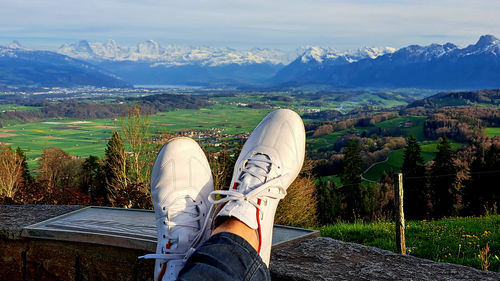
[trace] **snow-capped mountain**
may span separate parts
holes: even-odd
[[[128,87],[132,86],[114,74],[86,62],[63,55],[55,52],[30,50],[23,47],[15,41],[7,46],[0,46],[0,85],[19,86],[68,87],[85,86],[89,85],[93,86],[116,87]]]
[[[172,66],[191,65],[195,64],[199,65],[216,66],[231,64],[258,64],[262,63],[277,64],[285,64],[289,62],[289,54],[281,50],[262,48],[255,48],[248,50],[237,50],[229,48],[196,47],[180,46],[172,45],[162,46],[158,43],[152,40],[146,41],[132,47],[122,46],[118,45],[113,39],[105,43],[97,42],[89,42],[82,40],[77,43],[71,44],[66,43],[59,48],[57,52],[72,57],[86,60],[101,61],[105,60],[114,61],[124,61],[147,62],[156,63],[156,65]]]
[[[306,57],[315,58],[315,62],[310,64],[311,60],[299,58],[278,72],[273,81],[282,85],[293,85],[314,84],[331,85],[341,87],[405,87],[449,89],[466,88],[500,87],[500,40],[491,35],[485,35],[480,37],[476,44],[472,44],[464,48],[460,48],[452,43],[441,44],[433,44],[426,46],[413,45],[402,48],[394,52],[388,52],[374,58],[370,57],[350,62],[344,57],[344,63],[327,63],[328,54],[319,52],[305,53]],[[333,60],[339,62],[339,56]]]
[[[475,45],[471,45],[461,50],[460,55],[463,56],[467,56],[481,54],[490,54],[496,56],[500,56],[500,40],[494,36],[492,35],[483,35]]]
[[[55,52],[28,50],[16,42],[0,48],[0,84],[9,82],[19,85],[26,81],[35,85],[60,84],[75,84],[96,83],[101,80],[110,85],[119,85],[124,83],[118,77],[134,85],[155,84],[223,86],[279,87],[300,86],[312,84],[339,87],[406,87],[452,89],[500,87],[500,40],[491,35],[484,35],[474,44],[461,48],[451,43],[422,46],[412,45],[397,50],[390,47],[373,48],[366,47],[351,51],[338,51],[332,48],[308,46],[289,52],[274,49],[258,48],[239,50],[228,48],[198,47],[169,45],[163,46],[152,40],[143,42],[134,46],[123,46],[112,40],[105,42],[92,42],[82,41],[72,44],[64,44]],[[58,78],[60,67],[64,74]],[[22,69],[23,64],[29,65],[28,69]],[[16,71],[7,71],[12,65]],[[79,76],[71,75],[77,72]]]
[[[392,53],[396,51],[396,49],[389,47],[376,48],[374,47],[365,47],[350,51],[339,51],[329,48],[314,46],[310,46],[302,49],[300,55],[292,62],[278,72],[272,80],[276,83],[285,83],[303,75],[315,69],[322,69],[326,67],[338,66],[353,63],[365,59],[374,59],[383,55]]]
[[[395,52],[396,49],[389,47],[378,48],[372,47],[365,47],[350,51],[338,51],[334,49],[316,46],[310,46],[305,48],[304,47],[302,54],[295,61],[299,60],[302,63],[327,63],[331,64],[340,63],[350,63],[369,58],[373,59],[382,55]]]

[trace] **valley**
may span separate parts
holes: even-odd
[[[335,173],[338,167],[331,159],[340,154],[347,140],[353,138],[371,140],[366,151],[366,155],[378,152],[377,156],[366,156],[364,163],[366,179],[377,181],[383,173],[390,173],[401,168],[403,144],[389,145],[391,138],[408,138],[411,134],[423,143],[424,160],[429,161],[435,156],[437,142],[435,138],[427,138],[424,132],[424,124],[428,117],[403,113],[406,107],[434,103],[424,101],[436,91],[411,89],[392,90],[370,89],[338,90],[312,90],[268,91],[264,92],[223,90],[202,88],[156,88],[119,89],[86,87],[78,89],[53,89],[36,92],[7,92],[0,95],[1,123],[0,140],[2,144],[20,148],[25,151],[31,168],[35,169],[44,148],[57,147],[76,157],[83,158],[93,155],[103,157],[106,144],[113,131],[121,132],[121,122],[126,119],[128,107],[138,105],[148,114],[149,124],[148,133],[151,138],[165,133],[193,137],[210,153],[232,148],[243,141],[265,114],[278,108],[291,108],[303,116],[308,131],[307,146],[308,158],[315,161],[326,161],[330,171],[325,176]],[[483,130],[489,136],[499,135],[497,127],[488,127]],[[383,114],[388,115],[374,124],[369,118]],[[454,142],[454,150],[460,148],[460,142]],[[449,98],[445,97],[438,100],[450,103]],[[322,133],[324,127],[333,126]],[[333,128],[339,124],[340,128]]]

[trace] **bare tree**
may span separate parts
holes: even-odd
[[[225,150],[220,152],[216,155],[209,157],[210,165],[212,171],[214,186],[216,190],[225,190],[229,189],[229,186],[232,178],[233,168],[235,160],[231,158],[231,157],[228,151]]]
[[[20,184],[19,180],[22,174],[22,158],[14,151],[10,147],[6,147],[2,146],[0,149],[0,195],[8,197],[13,198]]]
[[[276,212],[275,223],[279,224],[297,226],[312,226],[316,225],[318,221],[317,212],[317,203],[318,199],[317,197],[316,186],[312,178],[308,176],[300,176],[287,188],[287,195],[279,204]]]
[[[121,117],[120,121],[121,129],[125,140],[129,145],[131,152],[131,158],[130,171],[132,179],[137,183],[146,182],[149,180],[151,169],[149,165],[145,165],[145,163],[149,163],[148,154],[150,150],[151,143],[148,139],[148,135],[150,124],[150,115],[141,115],[141,109],[139,105],[130,110],[126,119]]]
[[[60,188],[64,189],[67,188],[73,189],[77,187],[78,178],[81,173],[81,162],[59,148],[49,147],[44,149],[41,158],[39,162],[40,166],[38,180],[46,183],[48,188]]]

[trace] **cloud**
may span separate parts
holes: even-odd
[[[57,42],[56,38],[60,38],[60,43],[73,39],[104,40],[112,38],[122,42],[136,43],[151,38],[163,43],[230,46],[235,47],[270,46],[290,49],[303,45],[319,45],[335,47],[339,49],[349,49],[367,45],[371,46],[390,45],[397,47],[415,43],[426,44],[433,42],[451,41],[463,45],[472,43],[481,34],[497,32],[500,28],[500,20],[496,12],[500,10],[500,0],[442,0],[438,1],[422,0],[360,0],[354,1],[300,0],[244,0],[189,0],[183,1],[161,0],[88,0],[84,1],[66,0],[18,0],[14,1],[0,0],[4,2],[0,11],[0,34],[5,38],[11,38],[42,41],[46,38],[52,38],[49,42]]]

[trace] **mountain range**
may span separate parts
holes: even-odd
[[[64,44],[54,52],[46,51],[28,50],[16,42],[6,46],[0,46],[0,85],[75,86],[85,85],[126,87],[132,85],[148,84],[195,85],[244,87],[248,86],[267,87],[294,87],[308,85],[318,85],[336,87],[406,87],[448,89],[500,87],[500,40],[491,35],[484,35],[474,44],[461,48],[451,43],[423,46],[413,45],[396,50],[390,47],[374,48],[367,47],[352,51],[338,51],[334,49],[314,46],[304,47],[291,52],[274,49],[256,48],[248,50],[237,50],[229,48],[198,47],[169,45],[163,46],[152,40],[130,47],[120,45],[111,39],[104,43],[81,41],[71,44]]]
[[[451,43],[441,44],[433,44],[426,46],[413,45],[372,58],[363,59],[349,63],[322,63],[316,60],[310,61],[299,58],[279,71],[272,80],[273,84],[284,86],[296,86],[313,84],[328,85],[338,87],[385,87],[389,88],[402,87],[447,89],[473,88],[500,88],[500,40],[491,35],[485,35],[480,37],[477,43],[461,48]]]
[[[24,48],[17,42],[14,42],[7,46],[0,46],[0,88],[4,88],[7,86],[13,86],[22,87],[26,86],[37,87],[72,87],[87,86],[110,87],[130,87],[131,84],[123,80],[114,74],[98,67],[90,63],[59,54],[55,52],[47,51],[28,50]]]

